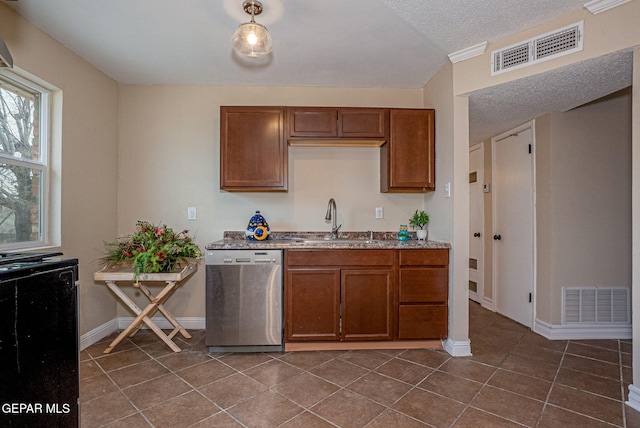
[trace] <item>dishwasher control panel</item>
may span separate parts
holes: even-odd
[[[251,264],[282,264],[282,250],[207,250],[205,254],[205,264],[208,265]]]

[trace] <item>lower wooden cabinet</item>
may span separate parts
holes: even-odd
[[[392,340],[394,333],[394,303],[395,275],[394,264],[395,256],[393,250],[285,250],[285,337],[287,341],[335,341]]]
[[[340,269],[328,269],[302,268],[288,270],[285,279],[285,322],[286,340],[291,341],[335,341],[340,340]]]
[[[350,269],[341,271],[342,340],[393,340],[393,271],[390,267],[386,269]]]
[[[446,338],[448,331],[448,249],[391,250],[285,250],[285,337],[288,342],[421,340]]]
[[[442,339],[448,336],[448,249],[440,250],[399,250],[398,311],[398,339]]]

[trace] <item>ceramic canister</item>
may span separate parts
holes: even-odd
[[[267,239],[270,231],[269,226],[267,222],[264,217],[260,213],[260,211],[256,211],[250,220],[245,233],[248,240],[261,241]]]

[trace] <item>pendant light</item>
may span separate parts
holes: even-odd
[[[256,23],[254,17],[262,13],[263,8],[261,2],[254,0],[247,0],[243,2],[243,8],[246,13],[251,15],[250,22],[240,24],[232,38],[232,47],[239,53],[251,57],[258,57],[267,55],[273,50],[273,42],[266,27],[260,24]]]

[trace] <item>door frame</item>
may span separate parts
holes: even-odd
[[[537,317],[536,306],[537,308],[537,236],[536,197],[536,134],[535,119],[496,136],[491,139],[492,175],[494,177],[493,169],[495,168],[495,147],[496,143],[527,129],[531,128],[532,138],[532,156],[531,160],[532,176],[532,254],[532,291],[532,316],[530,328],[533,330]],[[496,247],[492,238],[491,242],[492,260],[492,291],[493,309],[495,312],[498,306],[497,302],[500,297],[497,294],[497,284],[495,278],[497,270],[496,264],[497,260],[496,253]],[[499,184],[495,182],[492,177],[492,227],[491,235],[497,230],[496,219],[496,200],[494,193]]]
[[[481,221],[481,230],[480,230],[482,242],[480,253],[478,269],[477,270],[480,282],[476,295],[477,300],[471,299],[485,306],[485,295],[484,291],[485,283],[485,243],[486,235],[485,224],[484,195],[483,186],[486,181],[484,177],[485,175],[484,160],[485,156],[484,149],[484,142],[481,142],[470,147],[469,154],[471,157],[471,152],[480,151],[480,164],[481,175],[477,183],[480,187],[482,202],[482,208],[480,213]],[[468,230],[470,235],[469,239],[472,239],[471,235],[472,231]],[[470,209],[470,219],[472,213]]]

